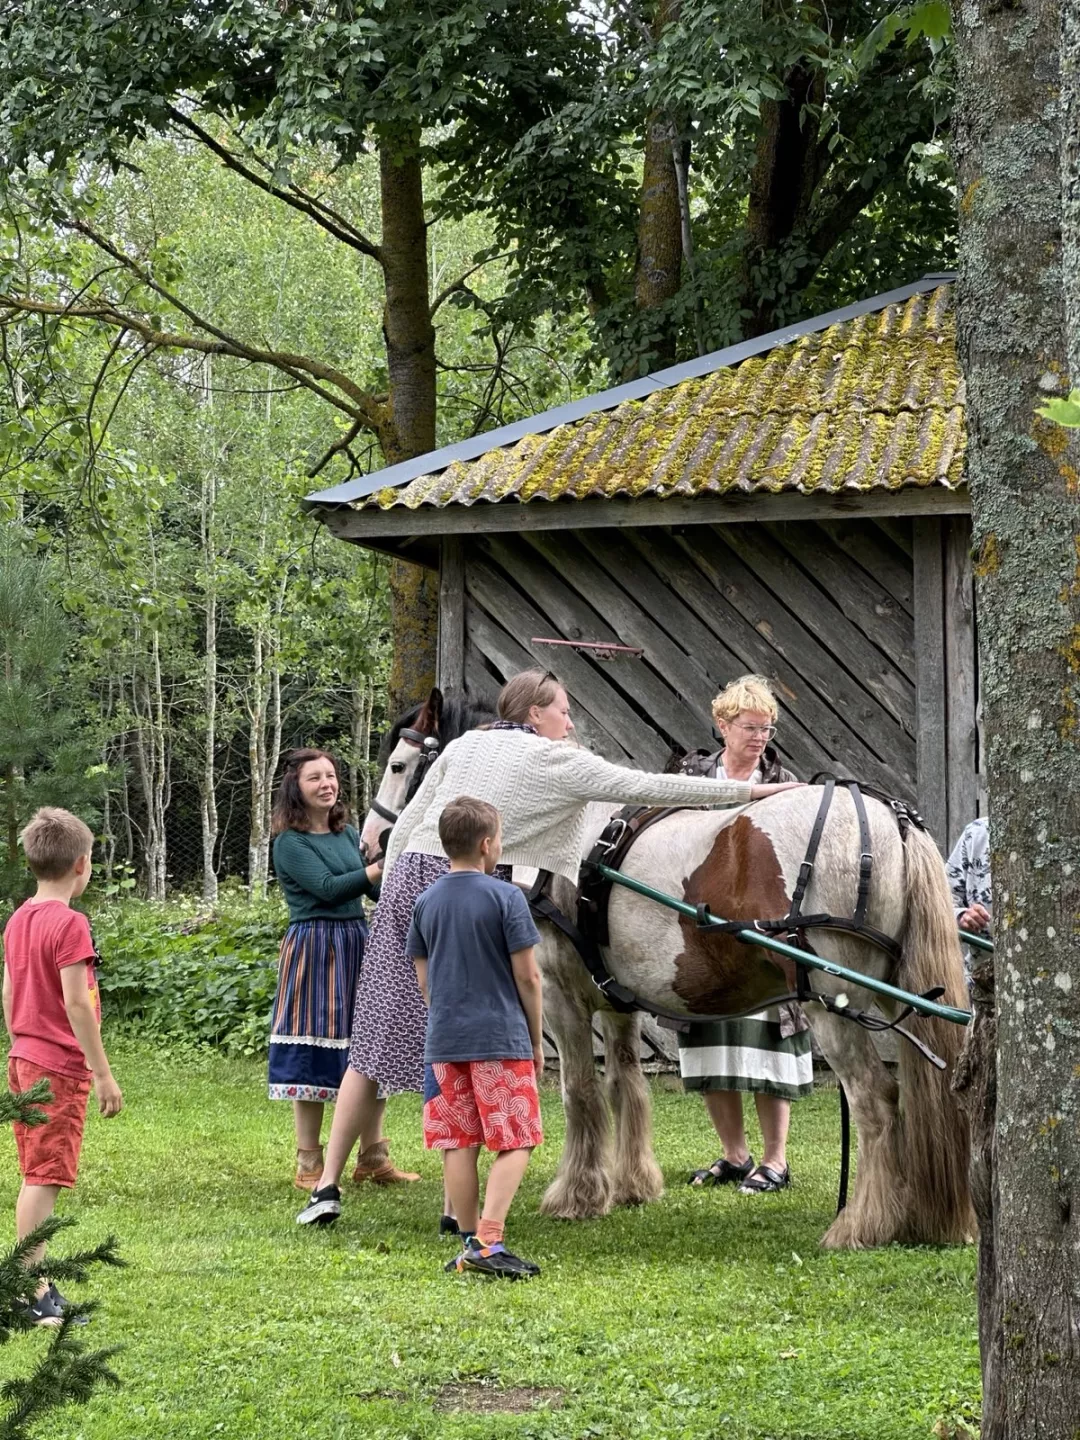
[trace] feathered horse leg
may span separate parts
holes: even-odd
[[[664,1188],[663,1175],[654,1157],[652,1143],[651,1101],[640,1060],[641,1014],[600,1011],[597,1016],[604,1037],[606,1088],[614,1119],[615,1149],[613,1205],[638,1205],[660,1198]]]
[[[574,1220],[603,1216],[612,1208],[613,1194],[608,1114],[602,1081],[595,1066],[591,1022],[595,992],[577,956],[561,936],[546,935],[539,959],[544,981],[544,1019],[559,1052],[561,1090],[566,1120],[566,1137],[556,1176],[541,1201],[540,1212],[558,1218]]]
[[[857,1134],[855,1186],[848,1204],[829,1228],[821,1242],[826,1249],[862,1249],[886,1245],[903,1237],[906,1199],[901,1160],[902,1144],[898,1085],[879,1056],[869,1033],[852,1023],[828,1014],[819,1005],[808,1005],[805,1011],[827,1061],[846,1091]]]

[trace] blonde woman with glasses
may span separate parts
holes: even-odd
[[[778,1191],[791,1184],[786,1152],[791,1100],[811,1093],[813,1077],[809,1027],[798,1006],[792,1003],[751,1017],[696,1025],[680,1037],[680,1068],[686,1090],[700,1091],[725,1153],[709,1167],[693,1172],[689,1182],[697,1187],[735,1183],[743,1194]],[[765,677],[748,674],[730,683],[712,702],[712,716],[724,747],[713,754],[698,752],[683,760],[683,773],[757,785],[796,781],[797,776],[782,766],[771,742],[776,732],[778,705]],[[763,1140],[762,1161],[757,1165],[748,1147],[743,1120],[743,1093],[753,1093]]]

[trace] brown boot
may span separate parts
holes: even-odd
[[[379,1185],[388,1185],[418,1181],[421,1178],[419,1174],[399,1171],[393,1164],[389,1157],[389,1141],[382,1139],[369,1146],[359,1154],[353,1176],[353,1181],[358,1184],[368,1180]]]
[[[305,1191],[314,1190],[322,1173],[324,1160],[323,1148],[321,1146],[313,1150],[297,1149],[295,1186]]]

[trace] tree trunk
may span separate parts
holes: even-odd
[[[265,881],[261,879],[261,859],[264,841],[266,750],[266,728],[268,701],[267,667],[265,658],[266,638],[262,627],[258,625],[252,638],[252,666],[247,699],[248,721],[248,749],[250,794],[248,888],[249,901],[265,897]]]
[[[216,726],[218,695],[218,642],[216,520],[218,446],[213,443],[203,482],[201,513],[201,529],[204,603],[203,760],[200,788],[200,808],[202,851],[202,898],[205,904],[214,905],[218,898],[218,881],[215,862],[215,855],[219,832],[219,819],[216,798]],[[212,407],[212,381],[210,356],[204,361],[204,387],[207,405]]]
[[[824,97],[822,71],[796,67],[785,77],[786,96],[781,100],[764,100],[761,109],[761,122],[750,179],[742,271],[743,334],[746,339],[764,334],[776,327],[775,296],[763,294],[754,271],[771,256],[805,223],[819,178],[817,146],[819,127],[807,105],[820,105]]]
[[[386,463],[391,464],[434,450],[436,440],[436,379],[435,334],[430,312],[427,240],[418,134],[383,131],[379,147],[382,224],[381,255],[385,289],[383,328],[390,384],[391,437],[384,445]],[[435,682],[438,609],[437,575],[395,558],[389,569],[393,655],[389,684],[391,712],[395,715],[426,694]]]
[[[1060,9],[1057,0],[1027,0],[1023,7],[973,0],[955,7],[959,81],[955,128],[960,204],[959,339],[965,375],[990,809],[996,938],[997,1078],[990,1248],[996,1281],[982,1297],[992,1312],[981,1324],[988,1381],[982,1440],[1074,1440],[1080,1408],[1080,1069],[1080,951],[1075,940],[1080,901],[1080,570],[1078,566],[1080,444],[1074,435],[1034,418],[1036,404],[1066,388],[1068,351],[1064,291],[1080,279],[1073,255],[1063,288],[1062,241]]]
[[[642,186],[638,220],[635,277],[635,306],[638,312],[664,311],[680,290],[682,275],[683,239],[679,188],[672,147],[679,142],[667,112],[653,112],[648,118],[644,145]],[[623,370],[624,381],[676,361],[677,327],[669,316],[658,316],[658,331],[643,337],[643,354],[631,358]]]
[[[156,629],[152,634],[148,653],[142,658],[148,673],[139,675],[139,646],[136,647],[135,669],[131,682],[131,699],[133,723],[131,735],[145,813],[145,827],[143,851],[147,900],[159,901],[165,900],[167,858],[165,824],[168,805],[167,746],[164,730],[164,702],[160,664],[160,642]]]

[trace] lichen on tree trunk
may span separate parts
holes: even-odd
[[[957,0],[958,105],[955,124],[960,220],[959,341],[965,376],[993,869],[997,1030],[992,1186],[983,1188],[994,1284],[982,1286],[986,1400],[982,1440],[1076,1440],[1080,1418],[1080,830],[1080,498],[1078,438],[1034,416],[1039,402],[1068,388],[1068,359],[1080,359],[1080,337],[1069,334],[1080,272],[1074,235],[1062,245],[1062,124],[1061,9],[1056,0],[1002,6],[997,0]]]
[[[435,682],[436,646],[438,611],[438,580],[435,572],[395,559],[391,564],[389,576],[393,630],[393,651],[388,690],[389,714],[394,717],[428,694]]]

